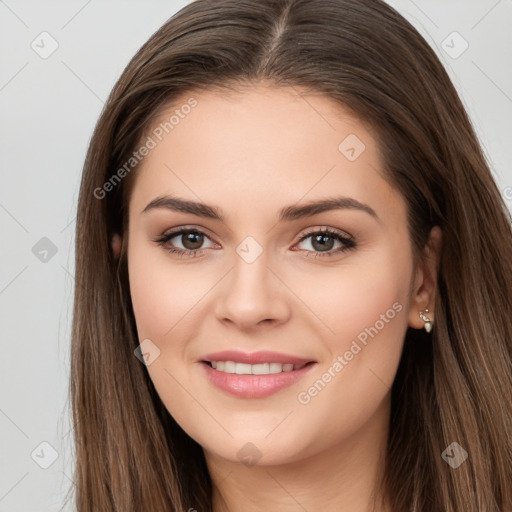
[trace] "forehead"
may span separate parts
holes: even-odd
[[[219,205],[223,203],[242,210],[249,205],[264,204],[271,208],[334,194],[350,195],[366,202],[388,203],[392,201],[401,207],[405,206],[395,189],[385,180],[377,141],[367,126],[347,109],[330,98],[306,93],[298,88],[261,86],[242,87],[237,91],[194,91],[184,95],[159,112],[147,134],[154,142],[154,146],[138,167],[132,202],[139,212],[157,195],[170,194]]]

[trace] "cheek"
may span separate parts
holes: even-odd
[[[175,325],[183,320],[207,290],[207,286],[199,277],[197,273],[190,271],[191,266],[184,268],[171,264],[165,250],[160,248],[156,250],[148,244],[138,244],[135,240],[128,252],[128,266],[131,296],[138,333],[140,340],[147,338],[162,339],[172,331]]]
[[[400,252],[390,245],[372,265],[368,265],[358,273],[354,273],[347,281],[350,292],[339,300],[344,303],[348,313],[344,322],[338,320],[337,329],[343,333],[344,353],[348,351],[346,359],[352,358],[350,363],[358,372],[351,381],[356,393],[356,386],[375,386],[383,391],[392,384],[401,354],[404,334],[407,327],[407,315],[409,299],[409,280],[412,269],[412,263],[407,250]]]
[[[314,266],[285,269],[281,271],[284,280],[301,300],[304,307],[295,311],[296,316],[308,317],[318,325],[318,332],[327,349],[333,356],[349,348],[351,340],[358,337],[364,342],[366,330],[377,324],[379,336],[385,339],[397,339],[395,335],[403,331],[406,324],[406,314],[409,298],[409,281],[412,271],[412,260],[406,243],[400,250],[396,244],[382,245],[372,250],[367,250],[342,261],[337,266],[313,268]]]
[[[407,315],[409,300],[409,280],[412,270],[412,261],[406,249],[401,253],[390,246],[367,260],[341,272],[338,278],[332,278],[323,287],[322,292],[310,297],[325,322],[336,333],[324,336],[325,349],[329,356],[323,363],[315,377],[304,383],[297,397],[305,421],[304,426],[313,433],[318,428],[317,418],[329,418],[329,422],[325,424],[325,434],[327,438],[342,432],[343,437],[348,437],[361,428],[378,409],[388,395],[395,377],[401,355],[404,335],[407,328]]]
[[[139,342],[150,339],[149,350],[155,355],[147,370],[155,388],[166,408],[187,433],[197,440],[205,433],[196,420],[204,411],[196,404],[208,402],[208,397],[203,397],[204,389],[196,386],[198,368],[192,353],[194,345],[190,340],[200,339],[205,320],[205,304],[209,298],[208,294],[218,280],[218,273],[203,268],[200,272],[194,265],[180,265],[171,260],[166,251],[160,248],[156,249],[143,240],[140,244],[135,241],[129,246],[128,257],[128,265],[130,290]]]
[[[381,345],[387,344],[385,340],[392,341],[396,339],[395,334],[401,330],[405,317],[407,293],[407,286],[403,279],[409,275],[407,265],[399,265],[395,259],[388,261],[379,258],[379,263],[358,269],[346,276],[336,300],[337,316],[333,315],[333,320],[336,332],[344,339],[357,339],[363,343],[373,334],[372,339],[381,338]]]

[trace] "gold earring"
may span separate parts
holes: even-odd
[[[429,313],[429,309],[427,308],[426,307],[424,311],[420,311],[419,314],[420,318],[425,322],[424,328],[428,334],[431,332],[433,322],[432,321],[429,317],[425,315],[425,313]]]

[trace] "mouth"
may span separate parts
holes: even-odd
[[[267,375],[291,372],[297,371],[307,366],[314,364],[316,361],[311,361],[304,363],[297,364],[289,363],[267,362],[253,364],[230,361],[201,361],[216,371],[230,374],[245,375]]]
[[[309,361],[294,363],[260,362],[252,364],[229,360],[214,360],[199,360],[200,365],[208,382],[216,389],[231,396],[243,399],[262,399],[294,385],[312,371],[317,365],[317,361]]]

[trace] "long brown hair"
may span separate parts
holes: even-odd
[[[381,0],[197,0],[181,10],[160,28],[131,60],[111,93],[95,129],[83,169],[76,228],[76,280],[72,340],[71,396],[76,450],[75,493],[78,512],[211,511],[211,483],[202,448],[180,428],[162,404],[144,367],[134,355],[138,340],[129,291],[125,244],[118,259],[110,246],[113,233],[126,233],[129,186],[137,167],[122,179],[112,178],[130,158],[162,107],[195,91],[268,81],[277,87],[301,87],[339,102],[376,131],[387,178],[401,193],[408,204],[408,226],[415,257],[420,258],[432,226],[441,226],[443,242],[432,334],[408,328],[403,353],[392,391],[391,421],[384,485],[394,511],[503,512],[512,506],[512,219],[492,176],[466,112],[448,76],[432,49],[409,22]],[[468,459],[455,470],[440,455],[454,441],[468,451]]]

